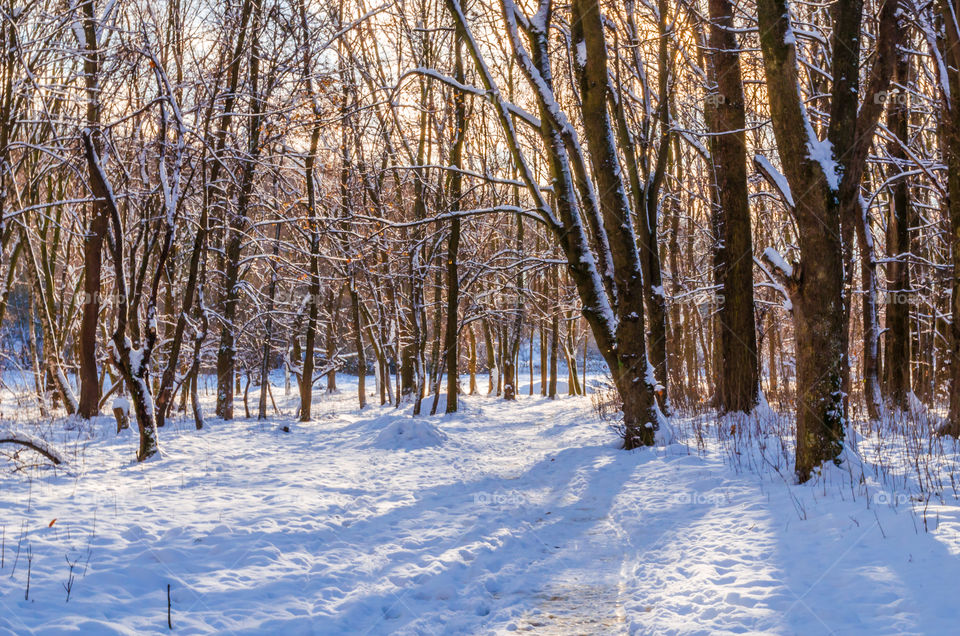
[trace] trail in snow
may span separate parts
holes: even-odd
[[[614,434],[596,418],[588,398],[521,397],[514,405],[488,396],[466,396],[459,415],[424,417],[414,428],[399,424],[408,415],[386,406],[355,409],[355,387],[344,377],[339,395],[317,394],[319,416],[310,425],[293,422],[294,394],[280,401],[286,415],[266,422],[212,420],[198,433],[189,420],[178,420],[161,431],[165,457],[139,465],[134,460],[135,432],[113,435],[110,417],[65,434],[62,446],[73,455],[71,471],[40,469],[0,475],[0,522],[4,529],[4,563],[0,571],[0,633],[67,631],[138,634],[166,631],[166,584],[171,584],[173,628],[180,633],[403,634],[530,632],[540,634],[696,633],[947,633],[955,628],[953,585],[960,577],[958,506],[950,497],[927,512],[940,523],[928,534],[907,500],[866,479],[850,468],[832,468],[811,486],[792,486],[775,471],[738,470],[728,455],[709,444],[702,455],[685,443],[632,452],[619,451]],[[32,553],[30,599],[24,601],[27,549]],[[77,563],[70,599],[66,603],[67,561]]]

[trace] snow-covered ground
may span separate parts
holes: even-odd
[[[67,468],[24,468],[0,459],[0,516],[3,534],[0,573],[0,632],[161,633],[167,630],[169,584],[172,628],[177,633],[364,634],[502,633],[522,630],[540,634],[696,633],[955,633],[960,565],[960,509],[949,483],[958,455],[955,446],[937,451],[936,465],[911,467],[910,435],[862,435],[845,463],[803,486],[792,485],[789,451],[772,432],[784,423],[773,415],[745,422],[702,417],[678,421],[673,443],[626,453],[586,398],[525,396],[510,404],[487,395],[463,397],[461,414],[410,419],[409,409],[374,406],[357,411],[354,380],[341,376],[339,395],[317,394],[316,419],[308,425],[292,420],[296,397],[274,388],[282,413],[265,422],[210,420],[202,432],[181,418],[161,430],[162,458],[136,464],[134,431],[115,434],[110,416],[63,431],[64,422],[17,425],[56,442],[71,461]]]

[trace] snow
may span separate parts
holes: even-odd
[[[764,257],[777,269],[785,276],[789,277],[793,275],[793,268],[781,255],[774,247],[766,247],[763,253]]]
[[[765,174],[773,181],[775,186],[791,209],[796,207],[789,184],[785,176],[763,155],[759,154],[754,156],[754,160]]]
[[[121,396],[116,398],[112,402],[112,410],[120,409],[125,414],[129,415],[131,406],[129,400],[125,397]]]
[[[829,188],[833,191],[838,191],[841,177],[840,172],[840,167],[835,159],[833,145],[828,139],[820,140],[811,123],[809,116],[804,106],[803,116],[807,139],[806,144],[809,158],[820,165],[823,174]]]
[[[577,43],[576,48],[576,58],[577,64],[581,67],[585,67],[587,59],[587,49],[585,41],[582,40]]]
[[[787,46],[791,46],[796,45],[796,36],[791,24],[790,25],[789,20],[784,33],[783,41]]]
[[[32,447],[32,450],[42,451],[48,454],[50,458],[54,459],[61,464],[66,464],[67,460],[59,450],[48,443],[42,438],[27,432],[20,430],[12,430],[0,428],[0,441],[7,443],[13,443],[22,446]]]
[[[129,359],[131,372],[135,375],[138,375],[143,361],[143,353],[142,349],[132,347],[128,338],[127,340],[129,353]]]
[[[417,419],[404,415],[397,415],[379,419],[374,422],[381,423],[386,419],[386,424],[377,435],[375,445],[376,447],[389,450],[406,449],[415,449],[441,445],[447,439],[446,435],[432,423],[423,419]]]
[[[812,128],[808,126],[808,139],[807,146],[810,159],[820,164],[828,186],[834,191],[838,190],[840,181],[839,166],[835,159],[832,144],[829,140],[819,140]]]
[[[159,431],[167,452],[158,462],[135,463],[136,431],[114,435],[111,417],[100,417],[71,432],[23,413],[17,427],[41,429],[71,460],[72,472],[38,466],[15,472],[0,464],[0,522],[4,534],[0,587],[0,632],[167,633],[167,584],[174,631],[185,633],[382,634],[497,633],[528,631],[535,633],[952,633],[955,629],[954,583],[960,576],[960,509],[946,473],[959,457],[954,442],[944,441],[941,454],[919,463],[923,475],[941,486],[921,488],[910,449],[927,449],[927,416],[851,432],[843,465],[827,467],[806,486],[793,484],[789,421],[763,402],[756,416],[674,418],[669,437],[654,448],[623,452],[607,423],[598,421],[589,398],[521,396],[513,403],[487,395],[463,396],[464,413],[410,418],[410,407],[356,407],[356,380],[341,374],[338,395],[316,394],[314,422],[295,422],[296,395],[283,396],[281,371],[274,392],[283,413],[268,421],[211,419],[201,432],[179,416]],[[416,447],[405,440],[437,432],[446,437],[438,444]],[[67,602],[68,560],[78,565]],[[30,600],[24,600],[28,553],[30,557]]]

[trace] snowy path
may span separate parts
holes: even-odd
[[[533,632],[537,634],[702,633],[947,633],[954,630],[953,588],[960,577],[958,506],[938,508],[940,530],[928,534],[907,506],[874,505],[848,485],[789,486],[778,476],[734,471],[717,452],[699,456],[680,444],[632,453],[617,450],[614,435],[596,420],[588,399],[522,397],[515,405],[485,397],[466,398],[464,414],[420,419],[432,425],[411,428],[409,416],[379,406],[356,412],[352,387],[345,385],[340,396],[320,398],[323,414],[307,426],[279,418],[268,423],[211,421],[202,433],[179,421],[161,432],[165,459],[136,465],[131,434],[112,437],[105,417],[93,439],[66,446],[84,455],[76,474],[39,472],[0,475],[0,522],[3,526],[3,565],[0,569],[0,632],[166,633],[166,584],[170,584],[175,632],[408,634]],[[65,602],[69,560],[78,564],[69,602]],[[30,600],[25,600],[27,546],[32,554]],[[446,439],[433,439],[433,424]]]

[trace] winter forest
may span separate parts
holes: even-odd
[[[960,568],[960,0],[0,0],[0,632],[386,634],[945,633],[956,630],[954,588]]]

